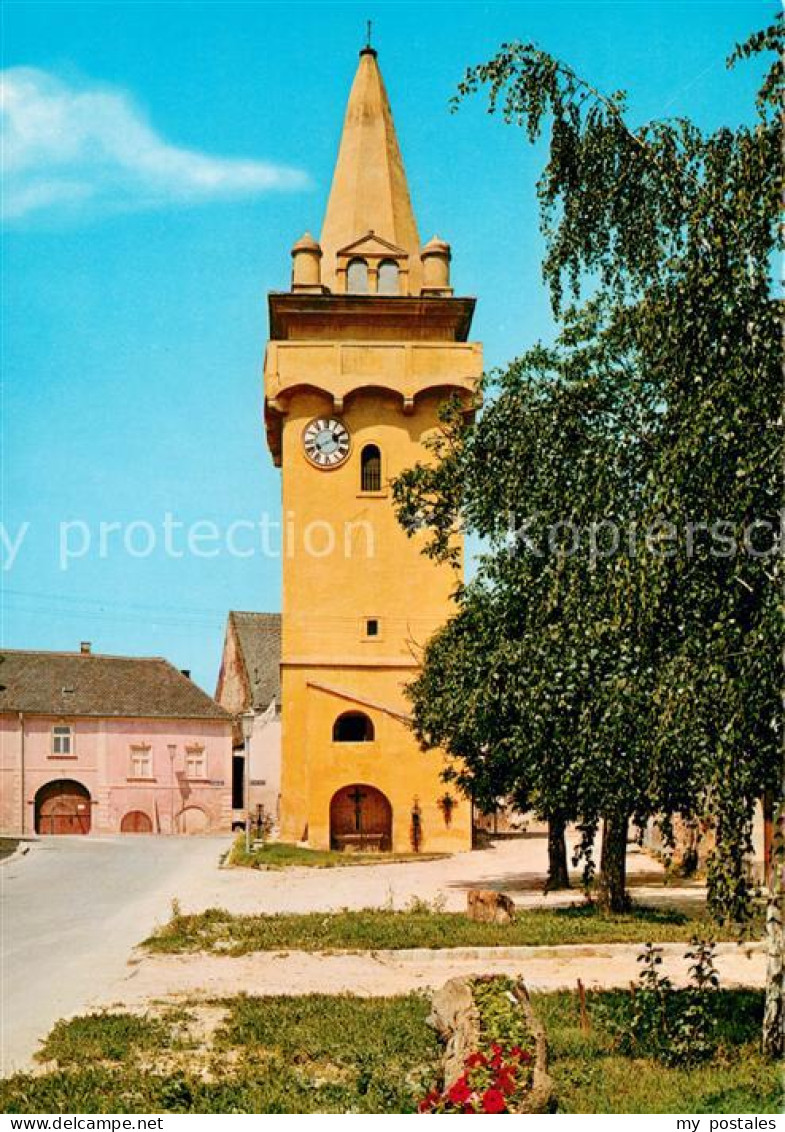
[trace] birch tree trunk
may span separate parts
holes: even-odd
[[[546,885],[546,892],[570,888],[566,841],[566,823],[563,817],[557,814],[551,814],[548,820],[548,875]]]
[[[626,851],[629,820],[628,816],[614,812],[604,817],[602,835],[600,869],[598,880],[598,904],[602,910],[610,912],[621,912],[627,910],[629,903],[626,886]]]
[[[769,896],[766,918],[767,962],[766,987],[762,1039],[763,1052],[770,1058],[780,1060],[785,1056],[785,812],[785,805],[781,802],[774,814],[769,883]]]

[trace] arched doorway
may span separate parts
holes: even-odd
[[[91,798],[88,790],[78,782],[71,780],[56,780],[46,784],[37,791],[35,798],[35,833],[46,835],[85,834],[89,833],[91,826]]]
[[[386,796],[376,788],[365,784],[354,784],[340,789],[334,794],[330,806],[330,827],[331,847],[341,849],[390,850],[392,843],[392,807]]]
[[[199,807],[192,806],[184,808],[177,816],[176,821],[177,832],[181,834],[199,834],[207,832],[209,824],[207,814]]]
[[[128,812],[124,815],[121,821],[120,830],[123,833],[147,834],[152,833],[153,826],[151,818],[143,811],[136,810]]]

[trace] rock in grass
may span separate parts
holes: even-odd
[[[467,914],[469,919],[480,922],[503,924],[511,923],[515,914],[515,904],[509,896],[493,890],[470,890],[467,895]]]

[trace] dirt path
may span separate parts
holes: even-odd
[[[152,1000],[233,996],[242,991],[258,995],[350,992],[362,996],[385,996],[436,987],[453,976],[480,973],[501,973],[522,976],[532,991],[574,988],[579,977],[587,987],[623,987],[637,978],[639,944],[615,944],[545,947],[423,949],[350,953],[260,952],[237,958],[209,955],[148,956],[134,960],[127,976],[113,986],[107,995],[93,1003],[94,1007],[123,1006],[136,1011]],[[764,945],[724,943],[717,946],[717,965],[723,987],[764,985],[765,973]],[[688,964],[683,956],[688,944],[663,944],[663,970],[679,985],[686,981]]]
[[[547,836],[544,830],[534,830],[527,836],[496,840],[490,847],[438,860],[321,869],[295,867],[278,870],[223,869],[187,876],[176,894],[184,911],[197,912],[213,905],[234,913],[331,911],[386,906],[402,909],[413,898],[442,901],[448,911],[465,910],[467,889],[490,888],[508,893],[520,907],[554,906],[580,900],[580,876],[573,871],[574,890],[544,895],[543,888],[547,871]],[[663,886],[663,866],[636,846],[628,847],[628,882],[634,898],[640,902],[694,907],[705,900],[705,888],[695,883],[672,887]],[[569,839],[571,848],[576,835],[570,830]]]

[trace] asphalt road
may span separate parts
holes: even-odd
[[[158,924],[170,918],[172,900],[215,872],[221,854],[230,845],[230,838],[124,837],[110,838],[57,837],[32,843],[28,853],[0,861],[2,1001],[2,1076],[27,1065],[40,1040],[59,1018],[73,1014],[125,975],[131,949]]]
[[[186,913],[219,906],[233,913],[326,911],[377,906],[406,907],[412,897],[441,901],[452,912],[465,908],[468,888],[492,888],[508,893],[520,908],[568,903],[580,898],[580,890],[543,895],[543,885],[547,868],[547,837],[536,829],[519,838],[498,840],[488,849],[436,860],[336,868],[328,871],[302,867],[271,871],[248,869],[219,870],[217,865],[231,838],[105,837],[46,838],[32,844],[29,853],[0,862],[2,928],[2,1073],[27,1067],[38,1044],[59,1018],[133,999],[137,985],[141,990],[151,960],[129,965],[132,949],[170,916],[172,900],[177,898]],[[663,888],[662,866],[632,845],[628,857],[628,880],[643,903],[702,904],[706,895],[701,885]],[[277,967],[272,984],[278,993],[298,990],[290,973]],[[199,978],[199,956],[182,957],[192,981]],[[237,961],[230,961],[232,986],[247,986]],[[156,984],[156,996],[166,992],[166,986]]]

